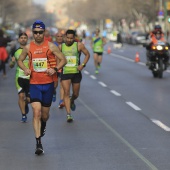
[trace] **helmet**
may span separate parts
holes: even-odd
[[[32,29],[36,28],[40,28],[45,29],[45,24],[40,20],[36,20],[33,24]]]
[[[157,31],[157,30],[162,31],[162,29],[160,25],[155,25],[154,30]]]
[[[155,34],[159,34],[160,33],[161,34],[162,33],[162,29],[160,25],[155,25],[153,33]]]

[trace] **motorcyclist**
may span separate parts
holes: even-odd
[[[156,25],[155,24],[154,29],[150,34],[150,38],[151,38],[155,35],[157,31],[160,31],[163,37],[164,35],[164,33],[162,31],[162,27],[160,25]]]
[[[151,57],[154,55],[153,50],[152,52],[151,48],[153,44],[157,44],[159,40],[160,41],[165,43],[168,44],[164,37],[164,35],[162,31],[162,29],[160,25],[155,25],[154,30],[150,33],[149,37],[148,42],[146,45],[146,51],[147,49],[146,54],[147,58],[146,58],[147,60],[146,65],[149,66],[150,66]],[[167,56],[169,62],[169,54],[168,52],[164,55],[168,55]]]

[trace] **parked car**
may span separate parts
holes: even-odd
[[[146,33],[138,32],[132,32],[129,40],[129,43],[136,45],[138,44],[142,44],[146,43],[147,38],[147,34]]]

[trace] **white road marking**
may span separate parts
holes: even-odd
[[[126,104],[127,104],[135,110],[140,111],[141,109],[137,106],[131,102],[126,102]]]
[[[167,126],[160,121],[155,119],[151,119],[152,122],[163,129],[164,130],[169,132],[170,131],[170,127]],[[115,57],[123,59],[131,62],[135,62],[135,61],[129,58],[127,58],[123,56],[116,54],[111,53],[110,55],[114,56]],[[137,106],[131,102],[126,102],[126,104],[127,104],[135,110],[138,111],[142,110]],[[121,96],[121,94],[114,90],[110,90],[110,92],[117,96]],[[98,83],[104,87],[106,87],[108,86],[104,83],[99,81]],[[145,66],[146,66],[146,64],[141,62],[138,62],[138,64]],[[91,78],[93,79],[97,79],[94,75],[90,75]],[[89,72],[85,70],[84,73],[88,75],[89,75]],[[170,73],[170,70],[166,70],[166,72]]]
[[[138,64],[145,66],[146,66],[146,63],[138,62]]]
[[[93,79],[97,79],[94,75],[90,75],[91,78]]]
[[[111,53],[110,55],[115,56],[113,57],[121,58],[128,61],[133,62],[135,61],[131,59],[120,55]]]
[[[155,119],[151,119],[152,122],[156,124],[156,125],[160,127],[164,130],[166,131],[170,131],[170,128],[164,124],[160,121]]]
[[[101,86],[106,87],[108,86],[104,83],[100,81],[98,82]]]
[[[84,73],[87,75],[91,74],[87,71],[85,70],[84,70]]]
[[[158,170],[158,168],[157,168],[150,162],[140,153],[127,141],[112,127],[101,117],[91,108],[79,97],[78,99],[86,108],[92,115],[96,117],[97,120],[98,118],[98,122],[99,120],[101,124],[102,124],[115,136],[125,145],[139,158],[152,170]]]
[[[121,96],[121,94],[114,90],[111,90],[110,92],[117,96]]]

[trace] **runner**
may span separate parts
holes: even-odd
[[[25,75],[31,75],[30,78],[30,100],[33,111],[33,124],[36,140],[36,147],[35,154],[39,155],[43,153],[45,153],[44,152],[41,141],[41,137],[43,137],[45,133],[46,129],[46,123],[49,118],[49,113],[53,95],[54,87],[54,80],[57,76],[56,72],[64,66],[67,62],[64,56],[56,45],[48,41],[45,41],[44,38],[45,25],[42,21],[38,20],[33,23],[32,29],[33,35],[34,40],[29,43],[23,50],[18,60],[18,64],[22,70],[24,70]],[[29,58],[29,69],[24,66],[23,62],[28,54]],[[60,61],[56,67],[56,59],[55,55]]]
[[[64,106],[64,93],[63,88],[60,80],[60,99],[59,103],[58,108],[62,109]],[[56,41],[53,43],[57,45],[55,46],[58,46],[62,44],[63,42],[63,35],[61,31],[60,31],[54,36],[56,37]],[[61,68],[57,73],[58,77],[61,78]],[[57,62],[59,62],[58,60]]]
[[[99,69],[101,66],[102,59],[104,48],[103,48],[106,43],[106,39],[104,37],[100,37],[100,31],[101,30],[97,29],[96,28],[95,35],[92,39],[91,44],[92,49],[93,47],[93,53],[94,61],[95,69],[95,73],[97,74],[99,73]]]
[[[82,77],[81,71],[86,65],[90,57],[89,51],[86,48],[83,43],[79,42],[75,42],[75,31],[73,30],[67,30],[66,35],[66,41],[60,45],[60,48],[67,60],[67,65],[64,66],[62,71],[61,74],[61,81],[64,91],[64,101],[67,114],[67,122],[72,122],[73,120],[72,116],[71,115],[71,110],[75,112],[76,106],[74,102],[78,97],[79,96],[80,84]],[[81,64],[80,61],[80,57],[79,53],[82,52],[85,56],[84,60]],[[72,84],[72,95],[70,100],[70,88]]]
[[[21,122],[25,122],[27,121],[27,117],[26,115],[29,111],[28,103],[30,102],[29,93],[29,82],[30,76],[28,75],[26,76],[23,71],[18,65],[16,68],[15,80],[16,88],[17,89],[19,98],[18,99],[18,103],[22,116]],[[14,53],[12,56],[12,58],[10,64],[10,68],[13,68],[15,64],[18,60],[19,56],[21,53],[24,46],[26,46],[28,39],[28,37],[26,33],[24,32],[19,34],[18,43],[19,41],[20,46]],[[26,68],[28,68],[29,62],[28,57],[28,55],[24,61],[24,64]]]

